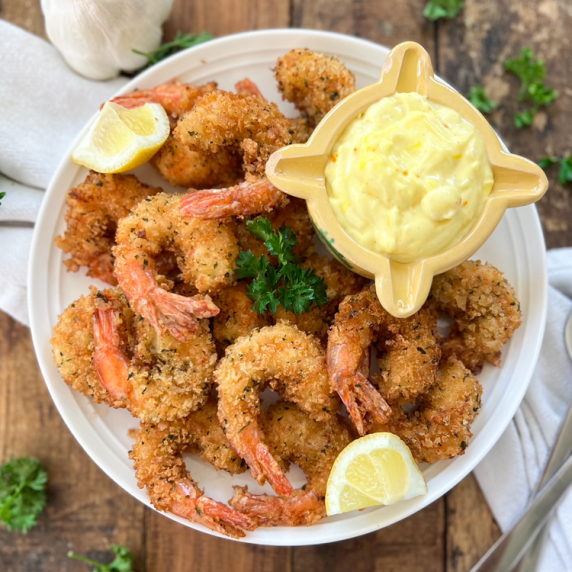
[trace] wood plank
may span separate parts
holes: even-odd
[[[235,542],[231,540],[217,538],[186,528],[158,513],[148,510],[146,517],[146,570],[150,572],[160,571],[181,572],[192,569],[203,572],[217,572],[228,570],[235,572],[291,572],[291,548],[259,546]]]
[[[21,27],[34,34],[47,39],[45,32],[44,19],[41,9],[40,0],[0,0],[0,18],[1,18],[13,24]]]
[[[481,558],[500,535],[500,530],[494,519],[474,476],[472,474],[467,477],[446,495],[446,572],[468,572],[477,561]]]
[[[391,47],[405,40],[414,40],[423,44],[432,56],[434,56],[434,27],[422,15],[426,0],[403,0],[399,2],[385,2],[366,0],[349,1],[345,0],[293,0],[292,27],[312,28],[354,35]]]
[[[170,40],[179,29],[185,33],[207,31],[217,37],[249,30],[272,28],[288,27],[290,20],[290,7],[288,1],[252,0],[200,0],[196,1],[180,0],[175,0],[169,20],[165,25],[165,39]]]
[[[140,555],[143,539],[142,531],[144,507],[114,484],[86,455],[64,424],[53,404],[35,360],[29,330],[0,312],[0,346],[2,353],[0,364],[0,464],[16,456],[37,456],[49,472],[48,506],[38,525],[25,535],[9,532],[0,525],[0,569],[4,572],[57,572],[85,571],[85,565],[68,559],[66,555],[70,549],[97,559],[106,558],[110,543],[120,543],[128,545],[136,555]]]
[[[568,126],[572,110],[572,79],[569,73],[569,63],[572,58],[572,15],[565,1],[550,0],[515,2],[508,0],[467,0],[463,12],[453,20],[439,25],[439,66],[444,77],[465,94],[476,83],[482,83],[492,99],[499,102],[498,108],[491,116],[491,121],[512,151],[537,161],[543,156],[568,154],[572,149],[572,134]],[[533,127],[519,130],[514,126],[513,115],[521,107],[517,100],[519,80],[504,71],[503,62],[508,58],[516,57],[524,46],[531,46],[536,56],[546,60],[547,73],[546,84],[557,88],[561,95],[551,107],[537,114]],[[572,245],[572,211],[571,186],[563,187],[557,181],[558,167],[548,170],[550,185],[548,193],[538,204],[548,248]]]
[[[293,572],[348,572],[369,572],[373,571],[386,572],[394,571],[405,572],[442,572],[444,567],[445,553],[444,529],[445,525],[445,499],[440,499],[422,511],[392,526],[358,538],[338,543],[316,546],[301,547],[294,549]]]

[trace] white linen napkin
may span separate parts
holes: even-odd
[[[0,175],[0,192],[6,192],[0,208],[0,308],[22,323],[28,324],[26,297],[26,278],[33,223],[37,215],[43,193],[64,154],[77,134],[97,109],[128,81],[125,77],[102,83],[88,80],[72,72],[53,46],[42,39],[0,19]]]
[[[475,470],[475,474],[494,515],[502,530],[508,528],[524,509],[540,480],[572,396],[572,363],[565,348],[564,328],[572,309],[572,248],[549,250],[547,258],[549,282],[547,325],[539,360],[523,402],[504,434]],[[561,572],[572,571],[572,489],[551,518],[549,532],[539,565],[539,572]]]
[[[26,277],[33,222],[37,215],[45,188],[70,143],[96,109],[128,80],[121,78],[107,82],[94,82],[78,76],[69,69],[54,48],[43,40],[0,20],[0,174],[0,192],[6,191],[0,210],[0,309],[27,325]],[[476,475],[494,514],[502,529],[506,529],[524,508],[541,475],[572,394],[572,365],[564,346],[564,326],[572,307],[572,249],[561,249],[548,252],[548,266],[550,285],[547,329],[538,365],[523,403],[507,430],[490,453],[476,469]],[[543,555],[540,571],[545,572],[572,570],[572,494],[569,495],[552,519],[549,543]]]

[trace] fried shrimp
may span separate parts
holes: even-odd
[[[143,317],[163,336],[168,332],[181,341],[185,341],[198,327],[197,319],[215,316],[219,312],[210,297],[202,294],[215,291],[234,282],[235,262],[239,252],[236,237],[232,227],[220,221],[206,221],[183,217],[181,213],[181,196],[162,193],[142,202],[125,218],[119,223],[114,251],[116,277],[134,312]],[[163,255],[165,251],[174,253],[184,282],[195,287],[201,294],[190,297],[181,296],[161,288],[170,286],[157,272],[157,258]]]
[[[243,157],[244,167],[247,174],[263,177],[267,159],[276,150],[291,143],[290,123],[282,114],[274,103],[270,103],[258,96],[248,95],[239,95],[219,90],[202,97],[192,110],[183,116],[174,131],[175,137],[192,149],[216,153],[222,148],[229,148]]]
[[[195,189],[210,188],[221,184],[228,185],[236,183],[241,177],[240,161],[239,157],[223,149],[215,153],[200,152],[192,150],[170,135],[165,143],[153,157],[150,162],[164,179],[172,185]]]
[[[259,393],[268,385],[285,399],[296,404],[314,420],[321,421],[331,418],[337,409],[338,401],[329,386],[324,351],[314,338],[287,324],[278,324],[253,331],[249,336],[243,337],[227,348],[225,356],[218,364],[214,376],[219,395],[219,419],[227,438],[237,453],[246,461],[254,478],[262,485],[267,478],[276,492],[281,495],[290,495],[292,487],[264,441],[264,434],[259,423],[260,405]]]
[[[520,305],[513,288],[504,277],[503,273],[490,264],[469,260],[443,274],[437,275],[434,279],[429,300],[437,310],[446,313],[455,320],[451,328],[451,333],[442,343],[443,355],[460,359],[471,371],[478,375],[485,361],[498,367],[500,363],[501,348],[512,336],[521,323]]]
[[[52,342],[55,362],[65,381],[78,391],[113,408],[127,408],[134,416],[147,421],[169,420],[182,417],[202,406],[207,398],[216,361],[216,354],[207,322],[201,322],[199,333],[185,345],[170,336],[159,338],[149,324],[135,318],[128,305],[125,297],[118,289],[99,291],[92,287],[91,295],[83,297],[68,307],[60,317]]]
[[[115,324],[115,329],[120,331],[121,351],[127,351],[127,346],[132,346],[133,342],[128,342],[130,331],[129,325],[133,320],[133,315],[129,308],[126,298],[117,289],[108,289],[100,292],[93,286],[89,295],[82,296],[65,309],[58,318],[58,322],[54,329],[53,336],[51,341],[54,361],[64,381],[75,390],[91,398],[95,403],[104,403],[111,405],[112,401],[110,396],[99,380],[93,364],[94,343],[93,326],[96,302],[101,302],[102,309],[114,309],[124,320]]]
[[[188,520],[199,523],[214,531],[235,538],[244,537],[245,531],[254,529],[255,524],[248,516],[206,496],[193,479],[186,467],[182,457],[187,450],[197,446],[197,419],[192,415],[185,419],[170,422],[150,423],[142,423],[130,456],[133,461],[139,488],[145,488],[153,506],[160,511],[170,512]],[[224,463],[221,467],[236,472],[235,467],[240,470],[235,464]]]
[[[173,82],[160,85],[152,89],[146,90],[138,90],[131,93],[114,98],[110,101],[126,108],[135,108],[143,105],[147,103],[157,103],[163,106],[168,115],[173,118],[177,118],[181,116],[186,112],[190,111],[201,97],[216,90],[217,86],[216,82],[210,82],[201,86],[196,86],[189,84],[185,84],[178,81]]]
[[[124,217],[142,200],[161,192],[161,188],[151,187],[142,183],[134,175],[102,174],[91,171],[84,182],[69,191],[66,197],[67,210],[65,215],[66,229],[63,236],[57,236],[55,240],[56,245],[72,257],[63,261],[69,271],[76,272],[82,267],[87,267],[87,275],[104,281],[114,286],[118,283],[113,273],[113,263],[112,248],[115,243],[115,237],[118,221]]]
[[[420,397],[418,409],[408,413],[397,403],[391,404],[394,414],[386,425],[376,427],[370,432],[388,431],[398,435],[408,445],[416,461],[432,463],[440,460],[452,458],[458,455],[463,455],[472,435],[470,428],[481,406],[482,387],[474,376],[459,360],[449,359],[445,364],[434,385]]]
[[[189,414],[184,421],[185,426],[188,433],[188,446],[185,453],[198,455],[203,461],[212,465],[217,470],[224,470],[232,475],[243,473],[247,470],[246,463],[234,451],[226,438],[218,420],[217,411],[217,401],[212,395],[200,409]]]
[[[316,275],[324,279],[327,286],[327,296],[331,302],[319,309],[315,304],[307,311],[298,316],[293,312],[288,312],[280,305],[274,316],[276,321],[284,321],[295,325],[303,331],[317,337],[325,346],[327,342],[329,329],[341,299],[349,294],[357,294],[363,287],[367,280],[349,270],[337,261],[316,253],[312,243],[306,252],[310,254],[302,259],[301,266],[305,269],[309,268],[313,269]]]
[[[293,103],[311,127],[315,127],[328,112],[340,101],[355,91],[356,87],[354,75],[335,56],[327,56],[301,48],[293,50],[277,60],[277,64],[274,70],[279,89],[284,99]]]
[[[255,495],[247,492],[247,487],[235,487],[235,493],[229,504],[252,518],[260,526],[292,526],[311,525],[325,516],[325,497],[328,478],[335,460],[340,453],[352,440],[350,430],[340,417],[335,416],[326,421],[317,422],[293,404],[282,402],[271,406],[262,418],[262,428],[268,445],[284,471],[288,471],[289,461],[297,464],[307,476],[307,484],[300,489],[294,490],[288,497],[279,497],[268,495]]]
[[[245,282],[239,282],[235,285],[224,289],[213,299],[221,312],[213,319],[213,334],[219,354],[223,355],[227,347],[232,344],[240,337],[248,335],[255,329],[270,325],[270,318],[265,314],[260,314],[252,309],[253,301],[247,296],[247,286]]]
[[[367,427],[366,413],[377,423],[385,423],[391,414],[391,409],[367,376],[369,365],[369,347],[374,341],[381,352],[380,363],[382,374],[379,384],[382,394],[390,399],[411,401],[434,383],[440,358],[436,319],[432,312],[423,308],[417,313],[406,319],[393,318],[379,303],[374,286],[370,286],[357,295],[347,296],[340,306],[329,334],[327,354],[331,387],[338,392],[348,412],[360,435],[365,434]]]
[[[198,189],[208,188],[222,184],[234,184],[240,177],[240,159],[227,149],[214,153],[192,150],[178,141],[171,134],[165,143],[150,161],[162,177],[172,185]],[[176,125],[176,121],[185,113],[191,110],[203,95],[215,91],[217,86],[214,81],[201,86],[194,86],[176,81],[171,83],[161,85],[151,90],[140,90],[110,100],[129,109],[149,103],[157,103],[163,106],[170,118],[172,129]]]

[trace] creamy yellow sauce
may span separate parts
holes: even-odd
[[[334,147],[325,172],[328,197],[337,218],[347,233],[365,248],[387,255],[400,262],[408,262],[439,253],[461,240],[467,233],[480,214],[493,185],[493,176],[482,139],[475,127],[454,110],[434,103],[415,93],[401,93],[385,98],[371,106],[348,126]]]

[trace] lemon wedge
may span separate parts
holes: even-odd
[[[379,505],[387,505],[428,493],[427,486],[423,475],[417,466],[407,445],[397,435],[384,432],[367,435],[354,441],[343,450],[335,461],[327,483],[326,501],[326,509],[328,516]]]
[[[147,162],[156,153],[166,140],[170,131],[169,120],[167,114],[161,104],[147,103],[139,107],[128,109],[115,103],[107,102],[101,110],[95,121],[72,155],[73,161],[101,173],[119,173],[133,169]]]

